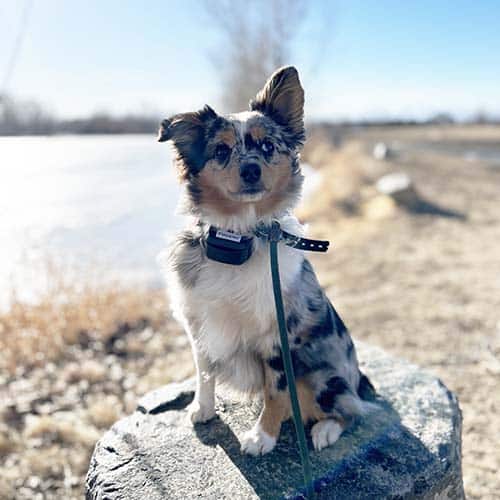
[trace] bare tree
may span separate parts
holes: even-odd
[[[204,5],[213,25],[218,29],[221,39],[220,50],[211,57],[223,84],[222,105],[227,110],[247,109],[249,100],[262,86],[266,79],[276,68],[289,62],[292,42],[306,12],[306,0],[255,0],[251,1],[219,0],[204,0]]]

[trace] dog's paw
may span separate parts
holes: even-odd
[[[214,406],[207,406],[202,404],[197,400],[195,400],[188,406],[187,411],[188,417],[193,424],[198,423],[204,423],[214,418],[216,414]]]
[[[325,419],[327,420],[322,420],[313,425],[311,432],[312,440],[315,450],[319,451],[320,450],[335,443],[340,436],[343,430],[342,426],[336,421],[332,419]]]
[[[256,456],[265,454],[271,451],[276,446],[276,438],[268,434],[257,424],[250,430],[245,433],[240,441],[241,443],[241,451],[244,453]]]

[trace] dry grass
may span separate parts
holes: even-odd
[[[19,300],[14,290],[9,311],[0,313],[0,372],[16,373],[16,369],[28,369],[59,359],[68,346],[79,342],[96,340],[104,342],[121,329],[133,329],[145,322],[156,328],[165,323],[166,311],[166,302],[162,291],[155,292],[138,287],[126,286],[112,279],[106,279],[106,273],[93,269],[91,273],[81,270],[68,272],[63,265],[47,260],[42,270],[45,275],[45,281],[49,284],[46,291],[39,297],[36,304]]]
[[[149,290],[117,282],[106,272],[91,269],[84,272],[50,262],[43,267],[47,289],[36,303],[22,302],[13,295],[12,308],[0,314],[0,401],[0,498],[11,499],[51,498],[82,499],[84,480],[92,450],[99,437],[118,419],[134,411],[138,397],[158,386],[190,376],[193,371],[190,350],[185,337],[169,316],[164,291]]]

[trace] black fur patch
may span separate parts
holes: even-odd
[[[344,336],[347,331],[347,329],[345,325],[340,317],[332,305],[332,310],[334,318],[334,325],[335,331],[340,338]]]
[[[327,337],[333,334],[334,328],[334,323],[333,312],[331,307],[327,307],[327,308],[323,317],[318,323],[311,328],[310,333],[310,338],[317,339]]]
[[[258,147],[258,144],[256,143],[251,135],[252,134],[247,133],[244,138],[245,146],[245,148],[249,151]]]
[[[309,311],[314,313],[319,311],[321,307],[321,303],[312,299],[313,298],[308,298],[307,301],[307,307]]]
[[[267,360],[268,364],[273,370],[278,371],[284,371],[284,365],[281,353],[277,356],[275,356]]]
[[[287,319],[287,329],[289,333],[297,327],[300,321],[300,318],[294,313],[290,313]]]
[[[305,259],[302,261],[302,265],[301,272],[304,273],[314,273],[313,269],[310,263],[307,259]]]
[[[374,387],[366,375],[365,375],[360,372],[360,379],[358,389],[358,394],[361,399],[370,401],[376,399],[376,391]]]
[[[335,407],[336,399],[339,395],[343,394],[349,391],[349,388],[346,382],[342,377],[335,376],[330,378],[327,382],[327,389],[320,392],[316,399],[322,410],[326,413],[330,413]]]
[[[277,388],[279,391],[283,391],[286,389],[287,385],[286,377],[284,373],[279,376],[277,383]]]
[[[354,351],[354,345],[351,339],[349,337],[347,345],[347,355],[349,359],[351,359],[353,355]]]
[[[292,365],[295,377],[299,378],[318,370],[330,368],[330,365],[324,361],[319,361],[315,363],[308,364],[300,355],[300,348],[298,349],[292,349],[291,352]],[[280,372],[284,372],[284,364],[280,350],[280,354],[267,360],[268,365],[274,370]]]
[[[292,365],[293,367],[295,377],[300,377],[304,376],[313,371],[313,367],[307,364],[301,359],[297,350],[291,350]]]

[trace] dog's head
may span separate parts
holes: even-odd
[[[298,155],[305,139],[303,116],[304,94],[295,67],[285,67],[276,71],[269,79],[263,88],[250,103],[250,111],[221,116],[208,106],[199,111],[179,114],[163,121],[159,133],[159,142],[171,140],[176,152],[176,162],[182,182],[186,183],[191,212],[220,221],[247,216],[250,212],[257,219],[275,215],[294,206],[299,198],[302,184]]]

